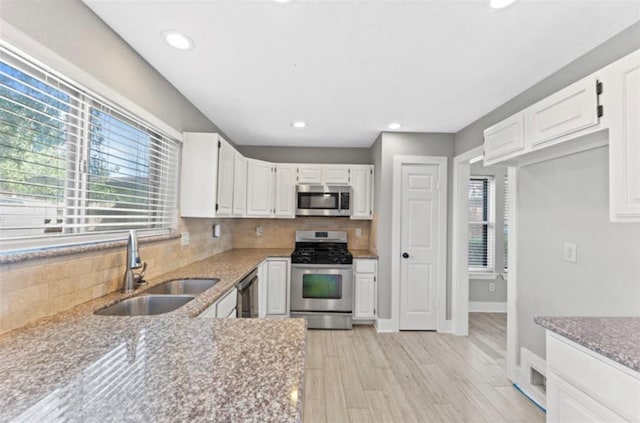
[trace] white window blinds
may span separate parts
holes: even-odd
[[[472,176],[469,181],[469,249],[468,253],[469,267],[470,271],[492,271],[494,267],[495,235],[495,185],[492,177],[476,177]]]
[[[102,239],[119,239],[129,228],[152,234],[167,232],[174,225],[177,193],[177,174],[180,150],[179,143],[149,125],[71,82],[24,59],[10,50],[0,47],[0,236],[2,251],[56,245],[65,245]]]

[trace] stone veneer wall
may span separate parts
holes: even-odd
[[[45,316],[50,316],[80,304],[118,290],[121,286],[126,253],[123,247],[92,252],[41,259],[36,259],[0,266],[0,334],[27,324]],[[153,277],[233,248],[233,233],[234,220],[190,219],[179,220],[178,232],[188,231],[190,235],[190,245],[182,247],[180,238],[163,241],[140,244],[140,257],[148,263],[147,276]],[[212,239],[212,223],[221,223],[221,238]]]
[[[233,248],[293,248],[295,244],[295,230],[346,230],[348,234],[348,249],[370,250],[371,220],[351,220],[347,218],[299,217],[295,219],[236,219],[234,225]],[[264,231],[261,236],[256,235],[256,229],[260,225]],[[355,232],[357,228],[362,229],[362,235],[357,238]]]

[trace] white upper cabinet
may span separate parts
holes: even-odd
[[[347,165],[324,165],[322,168],[322,183],[325,185],[349,185],[351,181],[350,176],[350,167]]]
[[[234,178],[235,149],[227,142],[224,139],[220,138],[219,146],[218,165],[217,203],[217,210],[216,215],[220,217],[230,217],[233,213]]]
[[[297,184],[304,184],[327,185],[348,185],[351,183],[350,172],[350,165],[303,164],[297,165]]]
[[[524,149],[524,113],[520,112],[483,131],[485,140],[484,149],[485,161],[489,162]]]
[[[273,213],[273,184],[274,164],[260,160],[248,159],[247,174],[247,208],[246,215],[249,217],[270,217]]]
[[[234,157],[235,164],[234,165],[234,179],[233,202],[233,217],[243,217],[246,213],[247,182],[247,167],[248,159],[238,152],[236,150]]]
[[[296,170],[296,165],[277,164],[275,167],[275,183],[274,206],[274,216],[281,218],[295,218],[296,204],[295,200]]]
[[[182,155],[180,201],[181,216],[188,217],[215,217],[216,213],[218,166],[218,142],[220,138],[216,133],[187,133],[183,136]]]
[[[297,184],[322,184],[322,165],[299,165],[297,169]]]
[[[580,138],[606,128],[599,116],[600,85],[595,73],[561,90],[485,130],[484,135],[484,165],[525,165],[574,153],[606,144],[602,137],[584,139]]]
[[[351,194],[351,219],[372,219],[373,215],[373,166],[369,165],[362,165],[360,166],[353,166],[351,169],[351,178],[353,188]]]
[[[597,83],[596,78],[592,75],[569,86],[542,100],[525,110],[527,134],[527,139],[531,146],[536,146],[545,142],[598,124],[598,106]]]
[[[603,84],[603,101],[605,105],[604,112],[606,118],[609,122],[610,198],[610,220],[616,222],[640,222],[640,49],[606,67],[602,72]]]

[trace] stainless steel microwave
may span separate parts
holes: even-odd
[[[310,185],[297,185],[297,203],[296,215],[301,216],[351,216],[351,188],[344,186]]]

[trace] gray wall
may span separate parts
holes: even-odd
[[[504,240],[503,232],[504,218],[504,179],[507,174],[507,167],[492,166],[486,167],[480,162],[471,165],[471,175],[493,176],[495,181],[495,200],[496,206],[495,226],[496,230],[495,235],[495,241],[496,249],[495,253],[496,273],[503,273],[503,265],[505,256],[503,247]],[[507,282],[501,277],[496,277],[495,280],[477,279],[470,277],[469,290],[469,302],[507,302]],[[495,292],[489,292],[489,285],[492,281],[495,285]]]
[[[241,145],[236,147],[244,155],[251,158],[279,163],[320,163],[343,164],[371,164],[371,149],[367,148],[335,148],[313,147],[281,147],[259,146],[245,146]]]
[[[545,358],[544,330],[533,322],[534,315],[640,315],[640,223],[610,223],[608,213],[608,147],[597,149],[523,168],[519,170],[518,195],[519,206],[518,285],[518,322],[520,345]],[[577,264],[562,261],[563,246],[566,241],[577,244]]]
[[[607,147],[522,168],[518,188],[519,238],[518,251],[518,325],[519,335],[517,351],[523,346],[541,356],[545,356],[544,331],[532,322],[533,316],[547,314],[556,315],[579,314],[585,315],[640,314],[640,253],[639,246],[640,224],[613,224],[608,222],[608,176]],[[455,149],[457,155],[483,143],[484,129],[627,54],[640,48],[640,22],[624,31],[462,130],[456,134]],[[578,264],[569,264],[561,261],[562,247],[565,241],[575,241],[578,245]]]
[[[374,162],[377,172],[374,192],[377,217],[376,224],[376,245],[379,257],[378,280],[378,317],[385,319],[391,318],[391,254],[393,167],[394,156],[401,155],[445,156],[449,158],[448,163],[448,211],[451,211],[452,164],[451,164],[454,151],[454,134],[394,133],[383,133],[380,139],[374,143]],[[447,317],[450,312],[450,279],[448,270],[450,266],[450,257],[448,253],[447,267],[445,271],[447,275]],[[451,219],[448,219],[447,239],[451,239]],[[379,157],[377,153],[379,143],[381,150]]]
[[[218,128],[198,110],[165,79],[88,8],[78,0],[62,0],[54,1],[40,0],[20,1],[2,0],[0,6],[0,18],[75,65],[143,108],[178,131],[204,131],[219,132]]]
[[[460,154],[480,145],[483,143],[483,130],[488,127],[521,110],[574,82],[588,75],[631,52],[640,48],[640,22],[627,29],[595,49],[576,60],[486,115],[457,133],[455,138],[456,150],[456,155]]]

